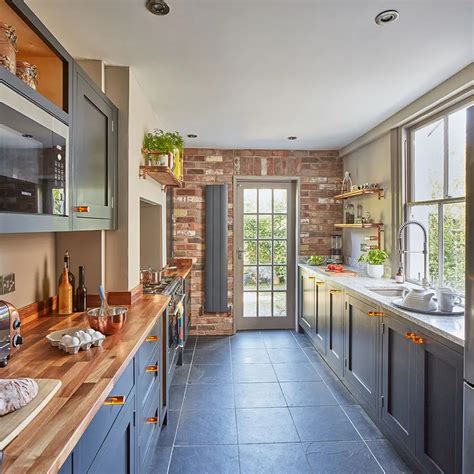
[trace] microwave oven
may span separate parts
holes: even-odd
[[[69,212],[68,199],[69,167],[69,127],[35,104],[4,84],[0,83],[0,215],[15,214],[19,220],[28,216],[44,216],[67,217]]]

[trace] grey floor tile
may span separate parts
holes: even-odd
[[[197,365],[193,364],[192,366],[191,373],[189,379],[189,384],[205,384],[232,383],[232,372],[230,364],[228,365]]]
[[[372,441],[368,441],[367,444],[384,470],[386,474],[412,473],[414,471],[410,469],[396,451],[388,440],[376,440]]]
[[[184,394],[187,385],[171,385],[169,392],[169,401],[168,410],[180,410],[183,402]]]
[[[337,401],[321,380],[317,382],[282,382],[280,385],[288,405],[289,407],[296,406],[294,407],[333,405],[338,405]]]
[[[300,443],[277,443],[275,444],[251,444],[239,446],[241,474],[306,474],[311,472],[303,447]]]
[[[263,339],[261,332],[257,331],[242,331],[230,337],[230,339],[232,350],[237,349],[261,349],[265,347]]]
[[[193,360],[193,364],[200,365],[229,365],[231,360],[230,355],[230,349],[210,349],[200,350],[196,349]]]
[[[301,441],[337,441],[360,440],[359,436],[354,428],[342,410],[340,406],[322,406],[320,407],[298,407],[290,408],[291,413]]]
[[[294,426],[290,413],[287,408],[253,408],[249,409],[236,409],[237,416],[238,438],[240,444],[257,443],[299,442],[298,434]]]
[[[266,348],[277,348],[292,347],[296,348],[299,347],[294,337],[287,331],[266,331],[262,333],[264,342]]]
[[[189,336],[187,339],[185,347],[185,350],[193,350],[196,344],[197,338],[196,336]]]
[[[145,474],[167,474],[168,470],[168,466],[173,447],[169,446],[154,446],[152,449],[152,453],[149,458],[143,470]]]
[[[235,409],[212,408],[193,410],[182,410],[181,416],[176,438],[176,446],[191,445],[195,446],[202,445],[237,444],[237,434],[235,416]]]
[[[286,363],[274,364],[273,366],[279,382],[304,381],[317,381],[321,380],[321,379],[312,365],[308,362],[297,362],[295,363]]]
[[[231,384],[188,384],[183,407],[185,409],[202,409],[211,408],[215,406],[222,408],[234,408],[234,386]]]
[[[239,457],[238,446],[234,445],[222,445],[220,446],[179,447],[174,448],[169,474],[239,474]]]
[[[194,351],[195,350],[184,350],[183,353],[183,364],[191,364],[192,358]]]
[[[384,436],[366,413],[362,407],[357,405],[343,407],[345,412],[346,412],[350,419],[357,429],[364,440],[372,440],[383,439]]]
[[[172,446],[173,444],[177,428],[179,417],[179,411],[168,411],[167,416],[168,421],[167,425],[163,425],[161,431],[160,436],[158,441],[158,445],[163,446]]]
[[[279,348],[268,348],[268,353],[272,363],[284,363],[303,362],[307,362],[308,360],[306,356],[302,350],[298,347],[293,347],[289,348],[285,347]]]
[[[229,347],[229,337],[225,336],[226,337],[210,336],[199,336],[196,343],[196,350],[205,349],[224,349]]]
[[[340,441],[336,442],[322,442],[304,443],[304,446],[307,458],[313,473],[327,474],[354,473],[360,474],[379,473],[383,472],[365,445],[363,441]]]
[[[232,369],[233,371],[233,375],[234,383],[246,383],[269,382],[277,382],[276,376],[272,364],[234,364]]]
[[[334,375],[329,378],[324,380],[330,390],[338,402],[341,406],[358,405],[358,403],[352,395],[344,386]]]
[[[286,407],[286,402],[282,392],[278,383],[250,383],[246,384],[234,384],[235,394],[235,406],[239,408],[276,407]]]
[[[187,382],[189,373],[191,366],[189,365],[184,365],[180,366],[176,366],[173,377],[171,383],[171,385],[185,385]]]
[[[247,364],[252,363],[270,363],[270,359],[266,349],[250,349],[232,348],[232,363],[243,363]]]

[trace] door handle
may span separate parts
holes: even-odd
[[[373,317],[383,317],[384,315],[384,313],[379,311],[369,311],[368,314],[368,316]]]
[[[89,213],[90,209],[89,206],[81,205],[79,206],[74,207],[74,211],[78,213]]]
[[[246,254],[245,250],[241,249],[237,249],[238,259],[242,260],[244,257],[245,252]]]

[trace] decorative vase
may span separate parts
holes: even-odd
[[[367,263],[367,275],[372,278],[379,279],[383,277],[384,273],[384,266],[383,264],[379,265],[375,265]]]

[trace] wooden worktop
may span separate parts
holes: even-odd
[[[169,266],[176,266],[177,268],[173,270],[169,270],[164,274],[167,276],[178,276],[184,279],[188,276],[192,269],[192,259],[182,258],[178,258],[173,260],[169,264]]]
[[[49,332],[69,327],[89,327],[86,316],[82,313],[76,313],[67,317],[55,315],[43,316],[27,324],[22,330],[24,344],[20,350],[14,354],[6,369],[0,369],[0,378],[26,377],[58,379],[62,381],[61,389],[42,411],[20,435],[4,449],[3,473],[23,472],[42,473],[56,472],[65,461],[100,408],[113,386],[134,356],[150,330],[166,308],[170,297],[159,295],[144,295],[139,301],[131,306],[127,317],[127,321],[121,333],[107,337],[101,348],[93,348],[89,351],[81,351],[76,355],[68,355],[55,348],[51,347],[45,337]]]

